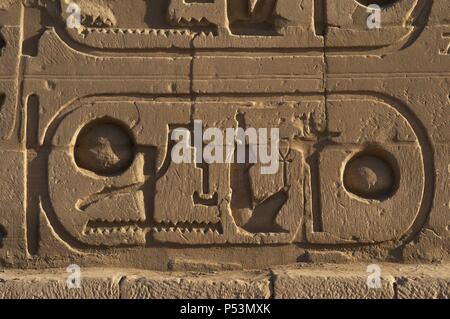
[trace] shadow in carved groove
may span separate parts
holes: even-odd
[[[3,53],[3,51],[6,45],[6,41],[4,39],[1,35],[0,33],[0,57]]]
[[[0,248],[3,248],[4,242],[4,240],[7,236],[7,232],[5,228],[1,225],[0,226]]]
[[[374,5],[378,5],[381,7],[386,7],[392,5],[400,0],[355,0],[359,3],[365,6]]]
[[[6,96],[5,94],[1,94],[0,92],[0,112],[3,107],[6,97]]]

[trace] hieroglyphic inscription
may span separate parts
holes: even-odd
[[[360,251],[355,256],[399,259],[407,247],[416,245],[426,227],[442,236],[442,199],[435,197],[439,175],[443,155],[433,152],[449,141],[445,118],[448,114],[448,92],[442,93],[448,81],[448,31],[441,13],[448,3],[444,0],[372,1],[381,6],[382,27],[376,31],[367,28],[367,0],[174,0],[138,1],[131,7],[128,1],[81,0],[65,1],[38,0],[12,4],[0,10],[0,151],[8,163],[1,167],[1,178],[0,237],[3,247],[0,258],[15,258],[20,255],[8,253],[14,244],[29,256],[41,255],[53,261],[57,255],[115,252],[119,264],[140,266],[160,263],[150,254],[178,253],[208,255],[209,245],[216,249],[211,258],[242,258],[242,250],[271,251],[267,264],[297,260],[290,252],[310,248]],[[170,137],[180,127],[194,136],[198,121],[202,129],[215,128],[225,137],[227,130],[277,128],[280,132],[277,172],[269,175],[262,174],[262,163],[237,162],[239,144],[245,149],[245,157],[252,156],[252,141],[223,141],[222,148],[235,147],[229,155],[235,162],[215,163],[199,162],[175,163],[171,156],[176,144]],[[71,4],[79,7],[80,24],[71,26],[65,22],[73,12],[67,9]],[[259,267],[267,262],[253,258],[246,265]],[[196,155],[198,151],[194,138],[188,148]],[[127,257],[135,254],[143,254],[135,261]],[[19,203],[9,209],[7,203]],[[8,241],[13,236],[21,241]]]

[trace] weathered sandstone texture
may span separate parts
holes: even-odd
[[[135,274],[118,283],[117,277],[93,271],[88,285],[101,285],[106,297],[139,297],[187,296],[177,285],[192,291],[192,297],[364,297],[364,288],[352,289],[365,277],[343,270],[330,279],[319,263],[351,263],[446,264],[450,257],[450,0],[217,0],[207,1],[161,0],[0,0],[0,265],[7,270],[0,292],[9,296],[68,296],[60,287],[59,277],[34,282],[29,272],[19,284],[11,281],[18,269],[64,268],[73,263],[85,268],[126,269],[176,272],[180,275]],[[192,131],[199,120],[205,129],[214,128],[225,135],[227,129],[278,128],[280,133],[279,170],[273,175],[262,174],[262,164],[208,163],[175,164],[170,157],[174,146],[170,136],[179,127]],[[383,289],[369,293],[368,297],[449,297],[448,266],[435,275],[383,277]],[[368,28],[368,4],[381,4],[380,28]],[[183,279],[183,272],[212,270],[232,272],[225,275]],[[296,270],[279,270],[269,274],[262,269],[305,261],[313,266]],[[77,297],[95,296],[89,286]],[[230,141],[213,141],[224,149]],[[216,282],[208,292],[200,287]]]
[[[381,284],[379,288],[368,288],[367,281],[366,264],[354,263],[350,265],[314,264],[301,264],[281,266],[266,270],[217,272],[209,271],[160,272],[144,270],[109,268],[82,268],[80,289],[67,287],[67,273],[64,269],[42,270],[7,270],[0,273],[0,298],[84,298],[133,299],[137,298],[166,299],[192,298],[229,299],[276,299],[297,298],[316,299],[325,298],[368,299],[378,298],[389,299],[438,298],[450,298],[450,264],[432,265],[419,265],[379,264],[382,271]]]

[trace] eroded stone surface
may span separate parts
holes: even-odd
[[[274,272],[274,297],[278,299],[381,299],[391,299],[395,297],[394,284],[395,280],[393,276],[381,273],[381,279],[380,286],[375,289],[371,288],[367,285],[368,275],[366,271],[367,265],[359,265],[359,267],[351,267],[351,269],[340,266],[325,266],[307,267],[296,269],[279,270]]]
[[[239,273],[234,272],[191,275],[183,273],[172,273],[168,275],[142,272],[141,274],[127,276],[124,280],[121,286],[121,297],[127,299],[137,298],[156,299],[187,299],[191,298],[198,299],[266,299],[271,296],[269,277],[267,273],[247,273],[243,272]]]
[[[368,268],[367,264],[356,264],[347,265],[335,265],[329,264],[311,265],[301,264],[295,267],[289,266],[273,270],[274,278],[274,298],[284,299],[289,298],[324,299],[335,298],[366,299],[378,298],[387,299],[448,299],[450,293],[449,264],[429,265],[414,265],[380,264],[375,265],[381,277],[380,285],[368,285],[369,277],[373,272],[374,268]]]
[[[437,265],[428,265],[418,264],[404,265],[380,263],[378,267],[381,277],[381,285],[368,287],[367,264],[355,263],[347,265],[325,264],[304,264],[290,265],[259,271],[223,271],[213,267],[200,269],[197,262],[195,271],[186,270],[173,272],[158,272],[128,269],[118,269],[81,268],[80,288],[68,288],[66,281],[69,273],[64,269],[45,270],[39,271],[8,270],[0,272],[0,298],[122,298],[126,299],[137,298],[167,299],[182,298],[239,298],[260,299],[275,298],[309,298],[313,299],[330,298],[355,298],[359,299],[378,298],[392,299],[413,298],[437,298],[448,299],[450,292],[449,264],[445,263]],[[185,260],[179,262],[186,266],[189,262]]]
[[[79,289],[75,288],[69,288],[67,283],[68,273],[63,270],[51,270],[43,273],[35,271],[19,271],[11,272],[9,271],[0,273],[0,297],[3,299],[96,299],[118,299],[120,296],[119,282],[120,278],[119,273],[112,270],[94,271],[88,270],[84,272]]]
[[[449,259],[450,161],[450,37],[449,2],[445,0],[396,0],[390,5],[381,0],[381,29],[367,28],[367,1],[342,0],[198,1],[138,1],[131,7],[127,1],[63,1],[0,1],[0,153],[5,160],[0,164],[0,260],[6,265],[41,268],[63,266],[75,260],[84,266],[107,266],[169,270],[175,258],[190,261],[176,266],[199,269],[260,268],[299,261],[375,261],[441,262]],[[196,121],[202,121],[203,129],[216,128],[224,135],[227,129],[250,128],[280,128],[279,170],[270,176],[261,173],[262,165],[218,163],[174,164],[170,155],[174,146],[169,137],[178,126],[193,132]],[[80,25],[68,29],[66,22],[78,15],[73,4],[79,7]],[[307,284],[304,293],[320,284],[321,272]],[[347,293],[334,283],[330,286],[329,295]],[[300,276],[285,274],[288,287]],[[359,285],[361,277],[349,277],[347,282]],[[224,141],[217,145],[225,149],[230,142]],[[381,296],[392,296],[389,288]]]
[[[398,298],[403,299],[425,299],[429,298],[438,299],[450,299],[450,269],[447,264],[443,265],[430,265],[418,267],[404,267],[398,266],[395,270],[397,287],[396,288]]]

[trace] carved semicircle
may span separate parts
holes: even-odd
[[[319,183],[321,187],[321,200],[320,223],[313,228],[309,240],[316,244],[377,243],[389,241],[410,240],[421,230],[430,210],[434,186],[434,173],[430,144],[420,121],[411,114],[407,106],[399,101],[377,94],[369,95],[363,96],[356,95],[334,96],[329,98],[328,112],[329,116],[329,130],[337,135],[333,139],[333,146],[322,152],[320,162],[321,177]],[[383,123],[383,129],[379,129],[379,123]],[[343,117],[346,112],[352,116]]]
[[[353,51],[376,51],[380,50],[384,53],[400,50],[410,46],[420,35],[427,24],[431,9],[433,5],[433,1],[423,0],[414,1],[404,0],[345,0],[337,2],[336,8],[329,8],[327,12],[328,16],[327,46],[330,51],[337,51],[342,52],[349,48]],[[376,11],[370,10],[369,5],[378,5],[381,10],[378,17],[380,20],[380,28],[370,29],[368,26],[368,20],[371,14],[377,15]],[[346,10],[352,14],[344,15],[341,14],[345,8],[353,8],[350,10]]]

